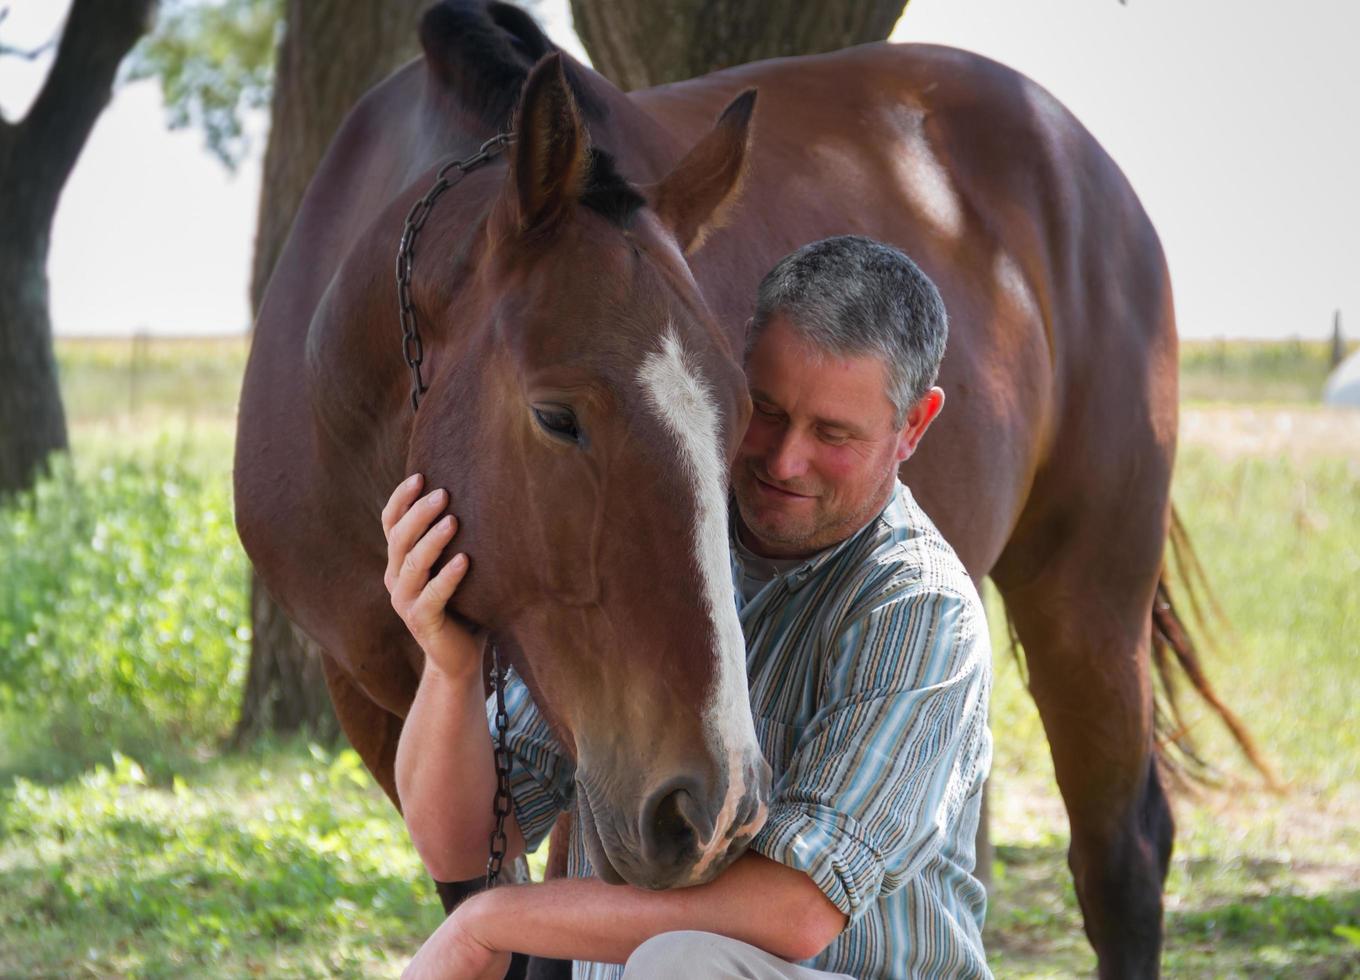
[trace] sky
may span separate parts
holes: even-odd
[[[1172,272],[1181,335],[1187,337],[1328,337],[1334,309],[1342,309],[1347,335],[1360,336],[1360,64],[1352,46],[1360,34],[1360,4],[1349,0],[1305,0],[1289,5],[1248,0],[911,0],[891,39],[949,44],[987,55],[1026,73],[1062,100],[1104,145],[1132,182],[1161,236]],[[255,150],[234,175],[207,153],[197,130],[169,132],[155,82],[122,85],[97,125],[62,196],[55,222],[49,268],[54,328],[59,335],[204,334],[240,332],[248,326],[247,291],[266,121],[255,119]],[[56,35],[67,4],[61,0],[11,0],[0,40],[15,47],[36,46]],[[25,110],[50,64],[50,55],[38,59],[0,58],[0,110],[11,121]],[[584,59],[563,0],[542,0],[535,9],[558,44]]]

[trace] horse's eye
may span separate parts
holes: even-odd
[[[576,416],[570,408],[563,406],[551,406],[539,407],[535,406],[532,411],[539,426],[554,437],[578,443],[581,435]]]

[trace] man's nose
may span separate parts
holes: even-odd
[[[779,481],[786,481],[799,478],[807,472],[808,464],[805,447],[798,433],[791,428],[787,428],[771,446],[765,461],[767,471],[772,478]]]

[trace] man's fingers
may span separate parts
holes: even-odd
[[[451,625],[445,607],[465,575],[468,565],[466,556],[460,555],[443,567],[437,575],[431,578],[409,604],[404,618],[408,627],[419,643],[425,644],[437,636],[443,630]]]
[[[414,502],[406,512],[400,516],[388,533],[388,569],[394,580],[399,577],[403,561],[447,502],[447,493],[441,489],[435,489]]]
[[[382,511],[381,520],[385,537],[389,537],[391,529],[408,509],[418,493],[423,483],[423,475],[418,472],[409,476],[396,487]]]
[[[415,595],[425,586],[430,576],[430,570],[438,556],[458,528],[456,522],[451,515],[443,518],[427,531],[402,560],[398,577],[400,591],[409,595]]]
[[[466,555],[460,553],[448,562],[436,575],[431,578],[422,591],[417,601],[426,612],[436,611],[442,616],[444,608],[464,578],[468,568],[468,560]]]

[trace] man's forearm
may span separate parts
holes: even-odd
[[[846,918],[805,874],[749,852],[709,885],[659,892],[606,884],[596,879],[566,879],[537,884],[504,887],[476,896],[458,909],[421,952],[420,958],[433,966],[439,962],[440,943],[470,937],[491,949],[564,959],[624,962],[642,942],[661,933],[679,930],[698,930],[721,934],[750,943],[784,959],[795,962],[816,955],[844,928]]]
[[[415,845],[432,876],[439,880],[461,880],[478,876],[485,863],[488,840],[493,828],[491,810],[496,784],[492,746],[486,720],[483,686],[480,670],[453,677],[427,666],[404,726],[397,751],[395,774],[403,815]],[[511,857],[521,852],[524,845],[516,827],[508,826]]]

